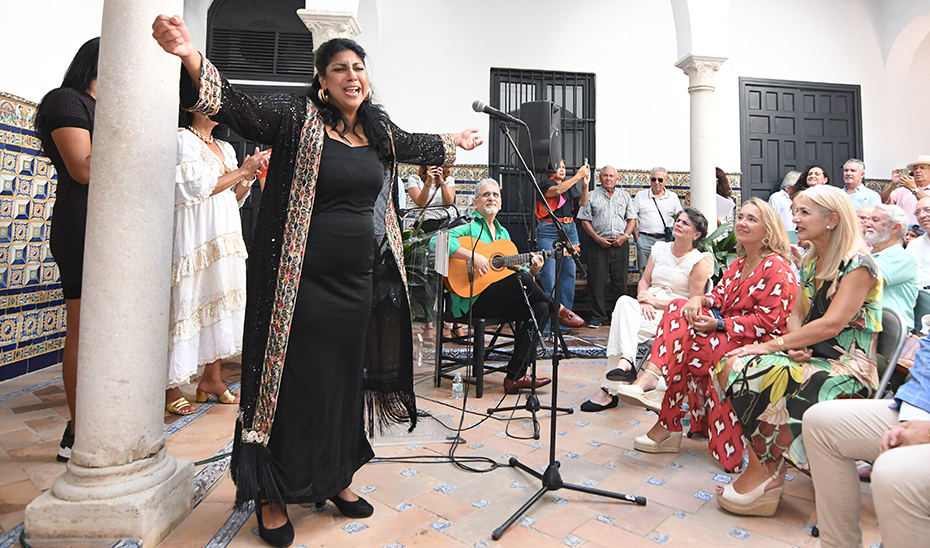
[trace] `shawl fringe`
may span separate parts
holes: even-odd
[[[230,470],[232,478],[237,488],[235,504],[235,509],[244,509],[249,501],[267,500],[272,504],[287,504],[287,494],[282,492],[279,486],[286,485],[282,474],[278,471],[273,458],[266,446],[256,443],[246,443],[242,441],[241,433],[242,427],[241,421],[237,421]]]

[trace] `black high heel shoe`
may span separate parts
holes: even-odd
[[[354,519],[358,519],[370,517],[374,511],[374,507],[363,498],[359,496],[358,500],[350,502],[343,499],[337,495],[337,496],[328,499],[333,502],[341,514],[346,517]],[[326,503],[321,501],[316,504],[319,509]]]
[[[255,511],[257,516],[259,535],[262,540],[267,544],[276,548],[286,548],[292,544],[295,536],[294,528],[288,517],[287,522],[283,525],[274,529],[268,529],[264,526],[262,516],[262,506],[269,505],[267,501],[263,503],[257,500],[255,502]],[[284,508],[285,515],[287,518],[286,506]]]

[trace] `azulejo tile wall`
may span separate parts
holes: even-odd
[[[32,128],[37,104],[0,92],[0,381],[60,362],[65,332],[65,312],[58,271],[47,244],[57,177],[50,161],[41,150],[41,145]]]

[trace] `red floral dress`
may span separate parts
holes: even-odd
[[[739,278],[746,259],[742,257],[733,262],[708,297],[714,302],[712,308],[719,310],[724,320],[724,332],[697,333],[680,314],[687,299],[676,299],[670,303],[659,325],[649,360],[663,371],[668,387],[658,419],[664,428],[676,432],[682,431],[682,401],[687,393],[692,415],[691,431],[708,435],[710,450],[726,469],[737,472],[741,468],[744,445],[741,427],[728,403],[720,401],[715,390],[711,390],[711,373],[728,351],[759,341],[766,341],[784,334],[799,286],[789,261],[774,253],[769,255],[744,279]],[[712,311],[705,308],[701,313],[710,316]]]

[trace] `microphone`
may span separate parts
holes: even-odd
[[[526,123],[522,120],[488,105],[479,100],[475,100],[472,105],[473,110],[480,113],[481,112],[485,113],[497,119],[517,124],[522,126],[526,126]]]

